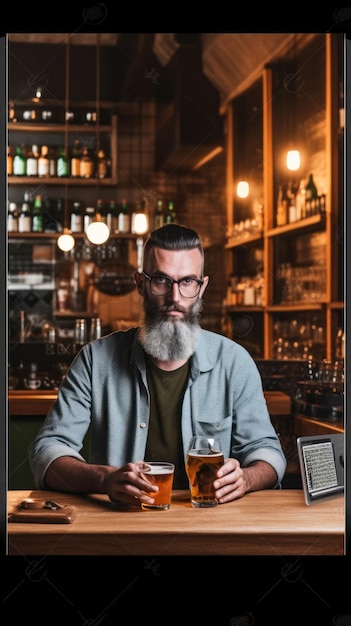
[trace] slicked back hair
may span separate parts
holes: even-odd
[[[199,236],[195,230],[182,225],[170,223],[163,226],[151,232],[146,240],[144,247],[144,259],[147,257],[151,249],[156,247],[168,250],[185,250],[198,249],[202,259],[202,272],[204,269],[204,251]]]

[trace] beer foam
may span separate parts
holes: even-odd
[[[160,467],[150,467],[150,470],[145,472],[146,475],[164,475],[173,473],[173,471],[171,471],[171,469]]]

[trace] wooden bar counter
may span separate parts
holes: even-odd
[[[9,406],[9,411],[10,415],[38,415],[46,416],[50,408],[57,396],[57,391],[54,390],[50,391],[40,390],[36,391],[24,390],[9,390],[8,396]],[[264,393],[270,415],[282,415],[290,414],[291,402],[290,398],[287,394],[277,391],[268,391]]]
[[[344,555],[344,496],[339,496],[306,506],[302,490],[269,490],[251,493],[238,500],[210,509],[195,509],[189,504],[189,491],[174,491],[170,509],[166,511],[143,511],[139,506],[123,507],[113,503],[104,495],[79,495],[46,491],[17,490],[8,492],[8,515],[12,513],[25,498],[46,499],[75,507],[76,516],[73,522],[68,524],[8,522],[8,555],[15,555],[176,555],[298,555],[302,556],[319,555]]]

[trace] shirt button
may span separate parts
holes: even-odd
[[[147,424],[145,422],[141,422],[140,427],[141,428],[146,428]]]

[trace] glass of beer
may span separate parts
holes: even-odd
[[[185,466],[188,478],[191,495],[191,503],[193,507],[213,507],[217,505],[213,483],[216,478],[217,470],[224,464],[224,458],[219,439],[210,437],[193,437],[190,442],[188,449]]]
[[[154,498],[154,503],[150,504],[142,503],[142,508],[146,510],[166,510],[170,508],[175,465],[169,462],[146,461],[148,462],[143,463],[143,468],[140,472],[144,479],[159,487],[159,492],[153,492],[149,495]]]

